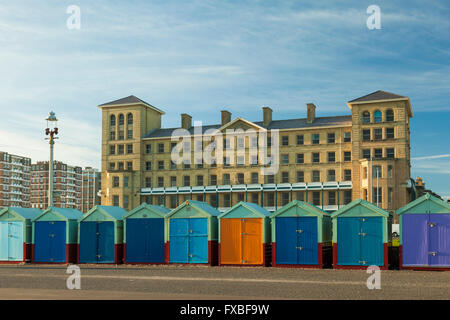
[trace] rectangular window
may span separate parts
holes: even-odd
[[[242,173],[238,173],[237,176],[237,180],[238,184],[244,184],[244,174]]]
[[[229,185],[230,183],[230,174],[224,174],[223,177],[223,182],[221,182],[225,185]]]
[[[373,178],[382,178],[382,167],[378,165],[374,165],[376,166],[373,166]]]
[[[315,163],[319,163],[320,161],[320,153],[312,153],[312,162]]]
[[[170,199],[170,208],[175,208],[177,205],[177,201],[176,196],[171,196]]]
[[[387,170],[387,176],[388,178],[392,178],[393,165],[392,167],[392,165],[388,165]]]
[[[190,163],[184,163],[184,167],[183,165],[184,169],[190,169],[191,168]]]
[[[320,182],[320,171],[316,170],[315,169],[312,173],[312,182]]]
[[[113,177],[113,187],[119,187],[119,177]]]
[[[170,179],[170,186],[172,187],[176,187],[177,183],[177,177],[175,176],[171,176]]]
[[[211,161],[211,168],[216,168],[217,166],[217,160],[214,158],[212,158]]]
[[[116,163],[113,162],[109,163],[109,170],[115,170],[115,164]]]
[[[214,195],[210,195],[210,205],[213,207],[217,208],[217,195],[213,194]]]
[[[371,137],[371,134],[370,129],[365,129],[367,130],[363,130],[363,141],[370,141]]]
[[[152,149],[151,146],[151,144],[146,144],[146,154],[150,154]]]
[[[285,192],[283,192],[282,195],[282,205],[285,205],[289,203],[289,193]]]
[[[314,191],[313,193],[312,191],[313,203],[314,205],[319,206],[320,204],[320,192],[316,191]]]
[[[252,203],[258,204],[259,202],[259,197],[258,193],[252,193],[251,199]]]
[[[297,182],[304,182],[304,172],[302,171],[297,171]]]
[[[124,145],[118,145],[118,154],[124,154]]]
[[[196,161],[197,165],[196,165],[198,169],[202,169],[203,168],[203,164],[202,159],[197,159]]]
[[[334,163],[335,161],[335,152],[328,152],[328,162],[330,163]]]
[[[158,187],[164,187],[164,177],[158,177]]]
[[[133,163],[131,162],[127,162],[127,170],[132,171],[133,169]]]
[[[128,129],[127,132],[127,139],[132,139],[133,137],[133,130],[132,129]]]
[[[243,166],[245,163],[245,157],[243,156],[237,156],[237,165],[239,166]]]
[[[363,154],[363,158],[368,159],[370,159],[371,155],[371,153],[370,149],[364,149],[362,150]]]
[[[211,175],[210,178],[210,185],[217,185],[217,175]]]
[[[329,191],[328,194],[328,205],[336,205],[336,192],[334,191]]]
[[[150,164],[153,164],[149,161],[148,160],[145,164],[145,168],[147,172],[148,171],[152,170],[152,165]]]
[[[115,145],[111,145],[110,148],[110,155],[114,155],[115,153]]]
[[[287,154],[282,154],[281,161],[282,159],[282,164],[289,164],[289,155]]]
[[[335,177],[335,170],[328,170],[328,181],[332,182],[336,180]]]
[[[319,144],[320,142],[320,135],[318,134],[312,134],[312,144]]]
[[[388,190],[388,207],[392,207],[392,202],[393,188],[389,187]]]
[[[395,152],[394,148],[387,148],[386,151],[386,157],[391,159],[395,158]]]
[[[118,162],[118,170],[123,171],[124,169],[124,163],[122,162]]]
[[[303,164],[304,162],[304,154],[302,153],[298,154],[297,155],[297,164]]]
[[[229,167],[230,165],[230,157],[224,157],[224,161],[223,162],[225,167]]]
[[[378,188],[374,187],[373,190],[373,202],[374,204],[378,204],[380,207],[382,204],[382,188],[380,187]]]
[[[258,173],[254,172],[252,173],[251,174],[251,183],[254,184],[258,184],[259,182],[259,178]]]
[[[237,197],[238,202],[244,201],[244,194],[243,193],[239,193],[238,192]]]
[[[183,179],[184,186],[190,186],[190,176],[184,176]]]
[[[174,163],[171,159],[170,164],[170,169],[175,170],[177,167],[176,163]]]
[[[344,204],[347,204],[351,202],[352,200],[352,190],[344,190]]]
[[[197,186],[203,186],[203,175],[197,175]]]
[[[352,180],[351,175],[351,171],[350,169],[346,169],[345,171],[344,169],[344,181],[350,181]]]
[[[133,152],[133,145],[131,144],[127,144],[127,152],[128,154],[132,154]]]
[[[345,132],[344,135],[344,142],[351,142],[351,132]]]
[[[129,178],[125,176],[123,179],[123,185],[124,187],[128,187],[129,185]]]
[[[228,207],[232,206],[230,205],[231,203],[230,198],[230,194],[224,194],[224,207]]]
[[[302,135],[298,135],[296,136],[297,140],[297,145],[303,145],[304,143],[304,136]]]
[[[298,192],[297,193],[297,200],[301,201],[305,201],[305,193],[302,191]]]
[[[289,183],[289,172],[282,172],[282,183]]]
[[[256,155],[251,155],[250,158],[250,165],[257,165],[258,163],[258,156]]]
[[[378,129],[374,129],[374,139],[377,140],[382,140],[382,129],[380,128],[376,128]]]
[[[289,136],[282,136],[282,146],[288,146],[289,144]]]
[[[386,134],[386,139],[394,139],[394,128],[386,128],[385,131],[386,129],[385,136]]]
[[[275,180],[275,179],[274,175],[266,175],[266,179],[267,183],[276,183],[274,182]]]
[[[110,140],[115,140],[115,131],[111,131],[110,134]]]
[[[124,140],[124,131],[123,130],[119,130],[118,133],[118,140]]]
[[[351,152],[349,151],[345,151],[344,154],[344,161],[347,162],[351,161]]]
[[[274,194],[275,193],[271,192],[267,194],[267,202],[268,206],[274,206],[275,204],[275,199]]]
[[[158,143],[158,152],[160,153],[164,153],[164,143]]]
[[[335,143],[335,133],[328,133],[327,138],[328,143],[330,144]]]
[[[382,149],[374,149],[374,158],[382,158]]]
[[[240,150],[241,149],[245,148],[245,142],[244,138],[237,138],[237,146]]]
[[[114,195],[113,198],[113,206],[119,206],[119,197],[118,195]]]

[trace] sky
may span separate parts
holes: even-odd
[[[162,127],[175,127],[180,125],[180,113],[188,112],[194,120],[209,124],[220,122],[220,110],[227,109],[236,117],[240,116],[252,121],[262,121],[262,105],[271,106],[274,120],[306,117],[306,103],[313,102],[317,107],[317,116],[350,115],[346,102],[377,90],[383,90],[410,97],[414,115],[411,121],[411,135],[412,177],[422,176],[428,187],[442,196],[450,196],[450,37],[450,4],[446,1],[427,0],[393,1],[376,0],[318,1],[248,1],[244,0],[214,1],[131,0],[125,1],[1,0],[0,7],[0,150],[31,157],[33,162],[48,159],[48,145],[44,138],[45,118],[52,109],[59,119],[60,134],[55,149],[55,159],[74,165],[100,167],[101,115],[98,105],[130,95],[134,95],[165,111]],[[381,29],[369,30],[366,23],[369,16],[366,9],[371,5],[378,5],[381,11]],[[80,29],[69,29],[67,8],[74,4],[80,8]]]

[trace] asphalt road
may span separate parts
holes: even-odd
[[[196,300],[209,299],[243,300],[260,299],[446,299],[450,299],[450,272],[408,271],[381,271],[381,289],[368,290],[366,283],[369,276],[366,271],[352,270],[334,270],[296,269],[249,267],[219,267],[166,265],[162,266],[109,266],[81,265],[81,290],[69,290],[66,286],[66,281],[70,275],[66,273],[67,266],[20,265],[16,266],[0,266],[0,299],[165,299],[192,299]]]

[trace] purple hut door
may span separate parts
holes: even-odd
[[[429,229],[428,227],[429,234],[429,266],[450,266],[450,214],[429,214]]]
[[[405,214],[402,218],[402,228],[403,252],[403,265],[408,266],[408,265],[417,266],[419,265],[424,266],[429,264],[429,237],[428,233],[429,225],[428,226],[429,218],[429,214]]]

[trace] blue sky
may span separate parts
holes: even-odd
[[[275,119],[306,116],[306,102],[315,102],[318,116],[349,114],[346,101],[380,89],[411,97],[414,114],[411,126],[412,177],[422,176],[428,187],[442,195],[450,196],[450,101],[450,5],[444,1],[363,1],[207,1],[112,1],[17,0],[0,2],[0,107],[1,113],[0,150],[31,156],[34,161],[48,159],[48,150],[43,134],[44,120],[50,109],[54,110],[60,120],[61,135],[56,148],[56,159],[76,165],[100,167],[100,112],[96,105],[133,94],[164,110],[163,126],[179,126],[181,112],[187,112],[205,123],[217,123],[224,108],[239,116],[252,120],[262,120],[261,105],[272,106]],[[381,8],[381,30],[368,30],[366,8],[373,3]],[[81,30],[69,30],[66,26],[68,5],[78,5],[81,10]]]

